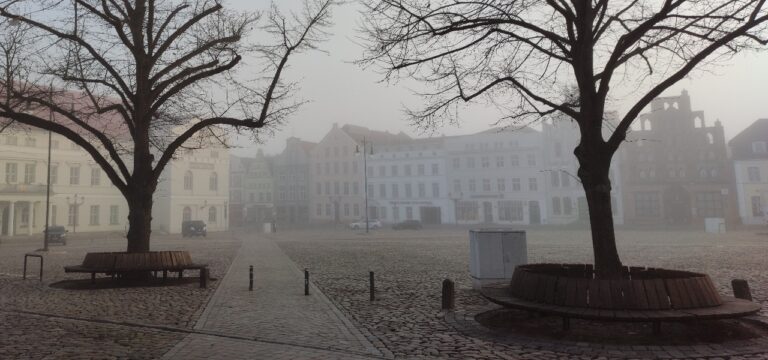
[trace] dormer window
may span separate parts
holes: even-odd
[[[764,141],[756,141],[752,143],[752,149],[753,153],[759,154],[763,154],[768,153],[768,146],[766,142]]]

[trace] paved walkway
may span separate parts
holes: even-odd
[[[270,238],[260,234],[254,238],[250,235],[243,235],[243,244],[231,267],[195,326],[196,334],[190,334],[165,355],[163,359],[204,359],[208,358],[247,359],[260,358],[279,359],[283,358],[322,359],[357,359],[380,358],[381,354],[349,320],[314,286],[310,286],[310,296],[304,296],[303,274]],[[249,265],[254,265],[254,291],[248,291]]]

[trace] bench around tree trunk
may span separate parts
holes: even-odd
[[[204,289],[207,285],[208,270],[206,264],[194,264],[188,251],[157,251],[155,252],[130,253],[122,252],[109,252],[87,253],[82,265],[70,266],[65,266],[65,273],[91,273],[91,282],[95,284],[95,277],[98,272],[110,275],[114,278],[116,274],[122,274],[142,272],[163,272],[163,281],[167,278],[168,272],[177,272],[179,279],[183,277],[183,270],[200,270],[200,287]]]

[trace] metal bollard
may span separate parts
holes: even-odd
[[[753,301],[750,288],[747,281],[742,279],[735,279],[731,282],[733,290],[734,296],[735,298]]]
[[[442,283],[442,307],[441,305],[442,310],[448,310],[453,309],[455,304],[454,299],[455,295],[454,290],[454,282],[449,279],[445,279]]]
[[[253,291],[253,265],[250,265],[249,268],[249,291]]]
[[[305,296],[308,295],[309,295],[309,273],[308,269],[304,269],[304,278],[305,276],[304,283],[304,292]]]
[[[370,301],[374,301],[375,299],[375,288],[374,277],[374,273],[375,272],[371,271],[369,273],[369,283]]]
[[[200,271],[200,283],[199,287],[202,288],[207,288],[207,285],[209,277],[209,270],[206,266],[206,268],[202,268]]]

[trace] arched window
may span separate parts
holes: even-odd
[[[183,209],[183,221],[190,221],[191,219],[191,211],[190,207],[186,206]]]
[[[212,206],[209,209],[209,217],[208,221],[211,223],[215,223],[217,219],[217,212],[216,207]]]
[[[191,171],[187,171],[184,176],[184,189],[187,190],[192,190],[193,186],[193,175]]]
[[[652,130],[652,124],[650,119],[646,119],[644,122],[644,130],[648,131]]]
[[[214,173],[211,173],[209,181],[209,189],[212,191],[217,191],[218,189],[218,177],[216,172],[212,172]]]
[[[707,138],[708,144],[714,144],[714,138],[712,134],[711,133],[707,133]]]

